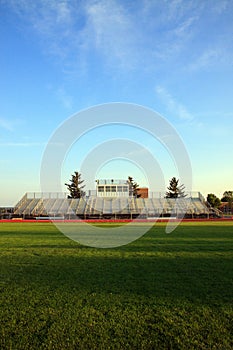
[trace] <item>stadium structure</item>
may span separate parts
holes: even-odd
[[[42,193],[36,192],[30,193],[26,193],[15,206],[11,215],[12,218],[33,219],[41,220],[46,219],[79,220],[77,219],[88,220],[93,219],[98,220],[139,219],[178,218],[204,218],[217,217],[221,216],[221,212],[209,206],[202,195],[198,192],[194,192],[186,193],[185,197],[177,198],[166,198],[165,192],[151,192],[146,188],[138,189],[136,197],[134,194],[127,180],[96,180],[96,190],[89,190],[82,198],[69,198],[68,193]]]

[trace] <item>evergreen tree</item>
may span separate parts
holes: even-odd
[[[128,177],[129,191],[129,195],[132,196],[137,197],[137,198],[141,196],[137,194],[137,189],[139,186],[133,179],[133,177],[129,176]]]
[[[179,179],[176,179],[176,177],[174,177],[170,180],[169,185],[167,188],[169,190],[166,193],[165,197],[168,198],[176,198],[185,197],[185,188],[183,184],[179,186]]]
[[[65,184],[67,187],[70,194],[68,197],[69,198],[80,198],[84,196],[85,196],[85,191],[84,193],[83,188],[86,186],[81,184],[85,181],[83,180],[81,180],[81,175],[79,172],[75,171],[70,181],[70,184],[66,183]]]

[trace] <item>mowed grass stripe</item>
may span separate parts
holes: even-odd
[[[51,224],[4,224],[0,223],[1,266],[0,275],[1,308],[0,313],[0,349],[168,349],[231,349],[233,345],[231,333],[232,327],[232,280],[233,270],[232,255],[233,225],[229,223],[181,224],[171,235],[164,232],[165,224],[157,224],[142,238],[126,246],[112,249],[97,249],[82,246],[70,240],[62,234]]]

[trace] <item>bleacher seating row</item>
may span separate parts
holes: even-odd
[[[181,198],[177,199],[165,198],[132,198],[120,197],[110,198],[96,197],[92,196],[87,198],[74,199],[62,198],[28,198],[26,194],[16,206],[14,212],[14,216],[25,217],[63,217],[72,219],[77,217],[84,218],[108,218],[135,217],[139,215],[143,217],[173,216],[177,217],[183,215],[195,216],[202,215],[209,215],[211,211],[200,198]]]

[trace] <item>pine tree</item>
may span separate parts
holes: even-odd
[[[132,196],[137,197],[137,198],[141,196],[139,194],[138,196],[137,190],[139,186],[133,179],[131,176],[128,176],[129,191],[129,195]]]
[[[83,188],[86,186],[81,184],[85,181],[83,180],[81,180],[81,175],[79,172],[75,171],[70,181],[70,184],[66,183],[65,184],[67,187],[70,193],[71,194],[67,197],[70,198],[80,198],[84,196],[85,196],[85,191],[84,193]]]
[[[174,177],[170,180],[168,190],[165,197],[168,198],[176,198],[185,197],[185,188],[183,184],[179,186],[179,179],[177,179]]]

